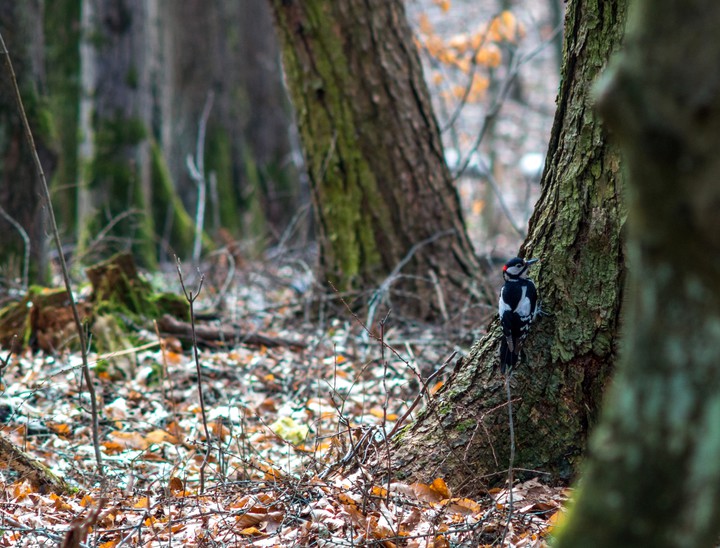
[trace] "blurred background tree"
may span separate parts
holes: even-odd
[[[307,215],[310,193],[280,67],[280,55],[267,2],[218,0],[173,2],[168,0],[71,0],[16,2],[1,0],[4,15],[9,21],[21,11],[29,24],[7,26],[8,45],[24,74],[23,51],[31,48],[41,124],[36,127],[43,155],[66,251],[72,251],[76,263],[89,263],[122,249],[131,249],[144,266],[152,267],[176,254],[193,259],[217,245],[258,251],[295,236],[306,242],[311,218]],[[508,255],[520,243],[536,190],[550,116],[555,61],[551,43],[556,43],[557,0],[520,11],[505,2],[444,2],[429,0],[407,3],[415,38],[406,27],[403,42],[417,47],[431,90],[429,100],[440,121],[427,160],[428,173],[443,180],[442,199],[453,201],[451,186],[459,188],[467,234],[481,256]],[[381,249],[386,266],[367,278],[375,289],[414,243],[434,231],[418,225],[416,234],[403,236],[405,244]],[[23,235],[13,227],[14,213],[0,221],[17,258],[3,262],[4,281],[20,279],[24,261]],[[414,272],[427,279],[432,270],[442,286],[450,275],[435,264],[425,271],[417,249],[403,274]],[[31,230],[21,221],[34,262],[45,256],[43,229]],[[15,201],[41,208],[39,198],[21,197],[33,185],[25,185],[5,204],[15,211]],[[534,166],[528,179],[515,167],[528,151]],[[473,261],[469,246],[462,236],[454,245],[464,248],[462,262]],[[451,182],[438,149],[438,128],[450,170]],[[451,261],[439,240],[420,247],[434,249]],[[46,267],[33,267],[31,279],[39,282],[46,274]],[[16,115],[12,102],[3,107],[9,121]],[[414,59],[414,85],[418,90],[422,80]],[[544,91],[532,84],[542,72]],[[405,275],[406,290],[419,284]],[[369,265],[375,260],[371,252],[361,259]],[[10,177],[18,186],[28,177]],[[416,230],[405,218],[406,232]],[[438,126],[429,115],[426,127]]]
[[[250,0],[240,3],[227,0],[196,1],[72,0],[15,2],[3,0],[0,5],[4,35],[19,75],[23,95],[52,191],[66,248],[86,263],[129,248],[146,268],[175,255],[188,257],[199,234],[204,249],[246,238],[258,250],[279,240],[298,210],[302,188],[297,182],[297,159],[293,156],[291,110],[284,90],[269,8],[263,0]],[[8,279],[20,278],[26,246],[31,256],[30,280],[46,281],[48,257],[42,200],[35,188],[34,172],[19,131],[19,116],[11,94],[3,87],[2,114],[6,160],[2,165],[3,186],[0,197],[7,216],[0,217],[4,238],[3,261]],[[202,174],[188,167],[203,164]],[[201,230],[196,230],[196,221],[203,220]],[[199,193],[198,180],[206,187]]]
[[[0,80],[0,243],[0,263],[4,275],[18,279],[26,289],[29,281],[42,283],[48,280],[48,261],[46,227],[47,209],[40,199],[40,182],[20,118],[14,91],[6,62],[3,58],[4,75]],[[25,102],[28,119],[34,134],[37,150],[47,177],[52,177],[57,161],[55,128],[47,100],[43,22],[43,1],[31,0],[27,2],[0,2],[0,28],[7,47],[11,50],[18,83]]]

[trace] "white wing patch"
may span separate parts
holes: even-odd
[[[520,300],[516,309],[516,312],[523,320],[530,317],[531,313],[531,303],[530,299],[526,295],[527,291],[527,287],[523,286]]]

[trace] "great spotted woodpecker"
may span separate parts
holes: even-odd
[[[533,321],[539,312],[537,290],[533,281],[527,277],[530,266],[538,261],[538,259],[525,260],[515,257],[507,262],[503,268],[503,275],[505,282],[500,292],[499,309],[499,315],[503,333],[500,351],[500,369],[503,374],[511,369],[518,361],[522,344],[528,334]]]

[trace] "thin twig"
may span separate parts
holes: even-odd
[[[472,90],[474,78],[478,65],[477,61],[475,60],[477,55],[487,42],[489,33],[484,33],[483,37],[479,44],[472,52],[471,59],[471,70],[468,76],[468,82],[465,87],[463,94],[454,112],[441,130],[442,133],[451,128],[457,120],[466,104],[471,91]],[[490,18],[490,25],[500,16],[497,13]]]
[[[5,56],[8,70],[15,94],[25,133],[40,179],[44,198],[46,202],[54,240],[59,256],[61,269],[66,290],[69,298],[74,320],[78,334],[83,365],[83,373],[91,403],[92,427],[93,446],[99,475],[104,479],[104,474],[99,437],[99,418],[97,396],[93,385],[88,362],[86,338],[73,294],[68,270],[52,205],[50,192],[43,168],[39,158],[37,150],[22,99],[12,62],[3,37],[0,32],[0,53]]]
[[[508,69],[507,76],[502,84],[499,92],[492,104],[486,113],[476,139],[470,149],[467,157],[460,168],[454,175],[455,179],[459,178],[466,170],[471,160],[472,153],[476,152],[491,124],[497,116],[512,88],[512,85],[519,74],[519,68],[539,54],[556,35],[556,34],[562,30],[562,26],[556,28],[548,40],[542,43],[537,47],[526,54],[514,57]]]
[[[195,224],[195,236],[193,248],[193,261],[197,264],[199,261],[202,244],[202,238],[206,200],[206,185],[204,166],[204,152],[207,124],[214,98],[214,93],[209,91],[206,100],[199,123],[195,158],[188,154],[186,158],[186,164],[191,177],[195,182],[198,188],[198,194]]]
[[[513,217],[496,180],[492,174],[493,173],[481,157],[480,161],[484,167],[483,172],[483,177],[490,186],[497,198],[502,210],[513,229],[521,238],[525,238],[527,235],[525,231],[514,221]]]
[[[202,379],[202,373],[199,360],[197,340],[195,328],[195,324],[194,303],[198,296],[202,288],[204,280],[204,275],[200,274],[199,284],[196,293],[188,292],[185,286],[179,258],[176,258],[176,265],[179,278],[184,295],[189,304],[190,310],[191,329],[194,357],[196,367],[198,392],[201,410],[202,423],[206,439],[206,451],[204,459],[200,469],[200,493],[204,492],[205,476],[205,468],[208,461],[211,448],[212,447],[210,434],[207,422],[207,417],[203,394]],[[223,449],[219,447],[220,452]]]
[[[111,218],[108,222],[87,245],[82,253],[75,256],[75,262],[80,262],[94,252],[96,247],[98,247],[103,240],[116,225],[127,217],[130,217],[134,215],[142,215],[145,213],[137,209],[128,209]]]
[[[387,467],[386,503],[390,505],[390,485],[393,477],[392,466],[391,449],[389,439],[387,435],[387,412],[390,396],[387,383],[388,373],[388,362],[385,355],[385,328],[390,312],[389,310],[385,317],[380,321],[381,353],[381,362],[383,366],[383,374],[382,385],[384,396],[382,404],[383,417],[382,420],[382,428],[384,444],[387,456],[386,462]]]
[[[507,519],[503,532],[502,539],[500,544],[503,545],[510,526],[513,512],[513,494],[514,472],[515,446],[515,439],[513,413],[510,380],[512,371],[508,371],[505,376],[505,386],[506,392],[509,424],[510,452],[508,470],[508,499],[507,508],[508,512]]]
[[[431,381],[441,374],[456,355],[458,351],[453,351],[449,358],[434,372],[422,383],[422,387],[414,400],[403,415],[399,418],[391,431],[387,436],[389,440],[395,435],[407,418],[417,406],[425,394],[429,394],[429,389],[428,387]]]
[[[418,250],[427,245],[441,238],[455,233],[456,229],[449,229],[437,233],[414,244],[405,256],[393,269],[374,293],[370,299],[368,307],[368,315],[366,323],[367,326],[372,326],[376,307],[383,299],[392,284],[397,278],[400,272],[413,257]]]
[[[23,271],[22,272],[22,284],[21,288],[23,292],[27,291],[29,284],[29,267],[31,243],[29,236],[21,224],[8,214],[2,206],[0,206],[0,215],[18,231],[24,243]]]

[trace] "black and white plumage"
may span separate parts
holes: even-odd
[[[537,290],[533,281],[528,278],[528,272],[531,265],[538,261],[538,259],[525,260],[515,257],[506,263],[503,268],[503,275],[505,282],[500,292],[499,309],[499,315],[503,333],[500,352],[500,369],[503,374],[512,368],[518,361],[522,344],[529,332],[532,323],[539,312]]]

